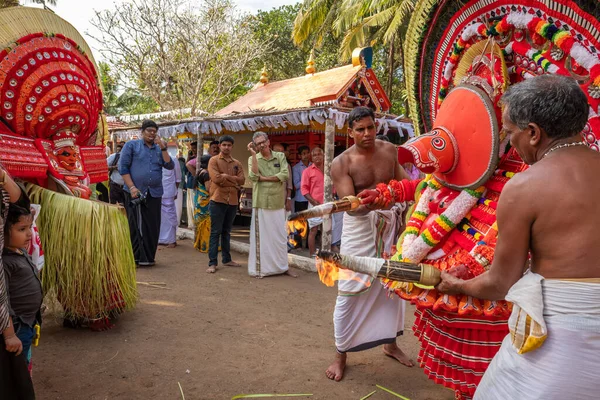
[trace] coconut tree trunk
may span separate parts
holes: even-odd
[[[388,58],[387,62],[388,66],[388,70],[387,83],[386,91],[389,97],[392,97],[393,82],[393,78],[395,66],[394,54],[395,48],[394,44],[396,39],[394,37],[389,43]]]

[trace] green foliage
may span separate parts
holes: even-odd
[[[257,60],[252,67],[257,72],[256,80],[257,82],[264,63],[267,67],[270,81],[274,81],[298,77],[304,75],[311,48],[311,43],[307,41],[302,46],[295,46],[292,37],[292,33],[294,26],[294,21],[300,9],[301,3],[294,5],[287,5],[267,11],[260,11],[254,16],[250,17],[256,37],[261,41],[265,41],[270,44],[267,54],[261,60]],[[315,64],[317,71],[321,71],[345,64],[339,61],[337,55],[341,40],[330,35],[323,38],[320,48],[315,49]]]
[[[130,88],[122,90],[119,85],[119,78],[117,74],[113,73],[109,64],[101,61],[98,65],[98,69],[103,90],[104,111],[109,115],[119,115],[128,114],[133,115],[150,113],[159,111],[159,106],[151,97],[143,95],[141,91],[137,88]]]
[[[294,42],[300,45],[323,38],[332,37],[342,38],[338,51],[340,60],[347,62],[355,48],[370,46],[374,48],[374,58],[373,67],[377,75],[393,105],[390,111],[395,114],[405,114],[406,92],[402,67],[403,52],[402,43],[410,17],[417,0],[304,0],[297,15],[293,30]]]

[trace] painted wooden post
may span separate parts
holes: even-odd
[[[334,151],[335,123],[333,119],[327,118],[325,126],[325,135],[324,158],[324,202],[329,202],[333,201],[333,185],[331,177],[331,166],[334,156]],[[330,251],[332,242],[332,220],[330,216],[325,216],[323,219],[323,224],[321,250]]]
[[[199,160],[200,158],[203,154],[204,145],[203,144],[203,135],[201,131],[199,129],[197,136],[197,155],[198,159],[197,166],[197,170],[200,165]]]

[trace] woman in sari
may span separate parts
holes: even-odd
[[[193,218],[196,226],[196,237],[194,247],[199,251],[204,253],[208,252],[210,238],[211,222],[209,210],[209,205],[210,197],[209,192],[210,186],[210,178],[207,169],[211,155],[206,154],[200,157],[200,164],[197,175],[197,183],[194,200],[195,205]]]

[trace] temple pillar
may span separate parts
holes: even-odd
[[[203,134],[199,127],[199,130],[197,134],[197,157],[200,158],[203,154],[203,148],[204,150],[203,141]],[[200,164],[198,163],[197,165],[199,166]]]
[[[327,118],[325,126],[324,164],[324,202],[329,202],[333,201],[333,184],[331,176],[331,166],[334,156],[335,123],[333,119]],[[323,218],[323,224],[321,248],[319,249],[326,251],[330,251],[332,242],[332,218],[328,215]]]

